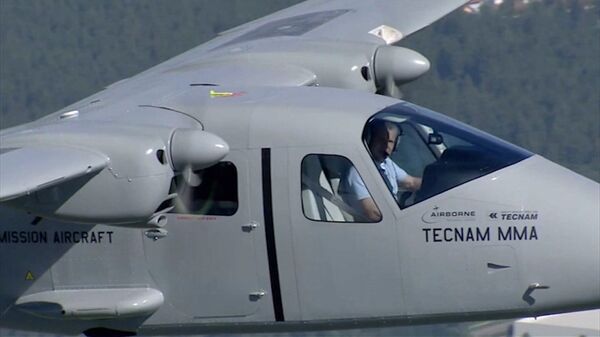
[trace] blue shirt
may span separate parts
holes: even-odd
[[[387,179],[386,184],[396,199],[399,189],[399,185],[405,181],[408,176],[408,174],[388,157],[383,162],[378,165],[378,169],[382,176]]]
[[[371,197],[363,181],[359,175],[355,167],[351,167],[346,177],[342,183],[340,190],[340,194],[344,201],[353,207],[357,208],[360,200],[366,199]],[[386,184],[396,199],[399,189],[399,184],[403,182],[409,175],[388,157],[382,162],[376,165],[383,178],[387,180]]]

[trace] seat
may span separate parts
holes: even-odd
[[[320,221],[345,222],[345,218],[339,207],[331,200],[337,199],[331,185],[324,172],[318,157],[319,156],[313,155],[305,158],[302,164],[302,189],[301,193],[303,210],[306,217],[312,220]]]

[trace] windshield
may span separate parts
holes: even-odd
[[[385,109],[369,120],[363,133],[363,140],[386,184],[402,209],[455,187],[530,157],[531,153],[507,142],[433,111],[408,103],[401,103]]]

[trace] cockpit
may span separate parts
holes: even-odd
[[[385,110],[374,116],[367,125],[382,120],[397,126],[400,131],[396,141],[396,146],[390,156],[391,161],[406,172],[409,176],[421,178],[421,184],[418,190],[412,191],[402,191],[395,197],[401,208],[405,208],[460,185],[488,174],[518,162],[533,155],[527,151],[481,131],[429,110],[415,105],[405,103]],[[367,149],[369,144],[367,139],[363,136]]]
[[[458,186],[528,158],[533,154],[516,146],[430,110],[407,103],[402,103],[383,110],[370,118],[363,129],[362,141],[383,181],[401,209],[409,207]],[[305,216],[311,220],[337,222],[377,222],[381,220],[379,209],[366,183],[349,158],[331,154],[310,154],[302,160],[302,178],[303,208]]]

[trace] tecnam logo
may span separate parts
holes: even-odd
[[[476,219],[476,211],[472,210],[443,210],[436,206],[431,210],[424,213],[422,217],[422,221],[426,223],[436,223],[444,221],[455,222],[468,221],[472,221]]]
[[[513,221],[534,220],[538,220],[539,215],[537,211],[491,211],[488,216],[490,220]]]

